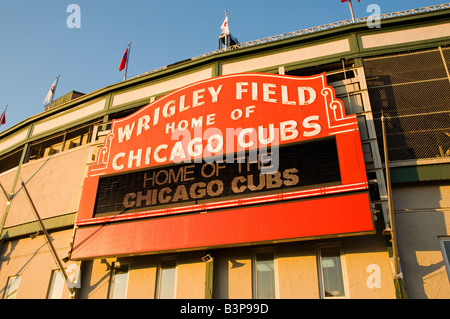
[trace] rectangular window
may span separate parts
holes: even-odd
[[[318,260],[319,264],[320,288],[321,298],[344,298],[345,296],[344,280],[343,275],[340,247],[338,246],[334,246],[330,247],[320,247],[319,252]]]
[[[72,149],[79,146],[87,144],[91,142],[94,125],[93,123],[89,123],[89,124],[72,129],[37,141],[30,144],[30,146],[24,162],[26,163],[35,160],[49,156]]]
[[[53,270],[51,276],[48,293],[47,295],[47,299],[61,299],[63,291],[64,285],[64,278],[60,271],[58,270]]]
[[[19,149],[9,153],[2,156],[0,156],[0,174],[13,168],[19,166],[23,151],[23,147]]]
[[[447,273],[450,282],[450,237],[443,237],[441,238],[440,239],[440,243],[444,261],[444,263],[446,267]]]
[[[16,299],[18,289],[20,281],[20,276],[12,276],[8,278],[7,285],[5,290],[4,299]]]
[[[113,264],[113,268],[111,276],[109,291],[109,299],[125,299],[127,290],[129,264],[122,264],[117,262]]]
[[[255,252],[253,260],[253,294],[255,299],[271,299],[276,298],[275,278],[275,274],[274,251],[262,251],[260,252]]]
[[[170,260],[161,260],[159,265],[158,274],[157,286],[156,293],[156,299],[175,299],[176,275],[176,260],[172,259]]]
[[[56,154],[60,152],[62,147],[64,138],[64,134],[59,134],[39,141],[34,143],[30,145],[27,156],[26,162],[30,161],[35,160]]]

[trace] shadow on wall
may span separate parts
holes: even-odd
[[[406,186],[394,185],[393,193],[398,246],[400,260],[406,288],[409,298],[414,299],[423,299],[450,298],[450,287],[438,236],[448,234],[448,226],[445,221],[445,212],[440,209],[443,198],[442,185],[430,184],[422,185],[410,185]]]

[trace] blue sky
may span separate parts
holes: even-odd
[[[351,17],[348,3],[342,3],[338,0],[233,0],[227,1],[205,0],[43,0],[1,0],[0,8],[0,115],[7,103],[6,124],[0,127],[2,131],[44,110],[43,102],[50,87],[59,73],[60,77],[55,96],[57,98],[73,90],[88,93],[121,81],[124,73],[118,71],[119,64],[128,43],[132,42],[127,78],[185,59],[216,50],[226,9],[229,15],[230,31],[241,43],[266,37],[348,19]],[[446,3],[446,0],[363,0],[359,2],[352,0],[356,18],[371,15],[366,10],[368,5],[373,3],[379,5],[382,13],[386,13]],[[77,4],[80,9],[80,28],[68,28],[66,21],[73,11],[67,12],[69,4]]]

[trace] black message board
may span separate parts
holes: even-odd
[[[300,189],[304,189],[341,184],[341,179],[337,149],[335,137],[321,139],[273,148],[268,150],[260,149],[247,152],[218,160],[207,159],[200,162],[183,163],[99,178],[99,183],[94,213],[95,217],[138,211],[157,209],[170,206],[178,206],[189,205],[205,202],[220,201],[242,197],[249,197]]]

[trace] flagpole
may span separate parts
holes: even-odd
[[[382,132],[384,155],[386,180],[388,196],[389,214],[391,231],[392,255],[395,277],[394,279],[398,279],[400,274],[400,270],[399,263],[397,243],[396,239],[395,222],[392,192],[390,174],[388,154],[387,139],[386,135],[385,122],[385,117],[382,111],[381,116]]]
[[[225,34],[225,50],[228,50],[229,36],[229,34]],[[226,19],[228,18],[228,14],[226,9],[225,11],[225,15]],[[229,23],[227,19],[227,28]]]
[[[56,89],[59,79],[60,75],[57,75],[54,89],[53,90],[53,94],[52,94],[48,109],[51,109],[52,104]]]
[[[351,0],[348,0],[351,13],[353,24],[355,21],[354,13]]]
[[[125,65],[124,77],[123,80],[125,81],[127,76],[128,60],[129,62],[130,56],[131,46],[131,42],[129,42],[128,46],[127,50],[128,49],[127,57]]]

